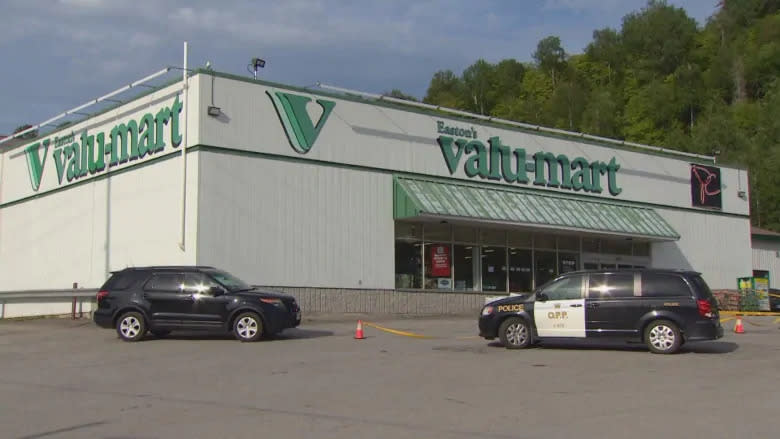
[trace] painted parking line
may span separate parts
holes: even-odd
[[[727,317],[729,318],[724,318],[719,321],[722,323],[724,323],[729,321],[734,320],[737,318],[735,317]]]
[[[427,339],[431,339],[435,337],[427,336],[411,332],[397,330],[380,326],[369,322],[364,321],[363,324],[370,327],[386,332],[397,335],[414,338]]]
[[[425,336],[427,335],[411,332],[398,330],[381,326],[374,323],[363,321],[362,323],[366,326],[382,331],[396,335],[414,338],[423,339],[440,339],[444,337]],[[453,339],[460,340],[474,340],[482,338],[476,335],[472,335],[470,336],[458,336]]]

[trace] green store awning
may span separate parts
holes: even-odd
[[[588,233],[616,235],[662,241],[678,240],[680,236],[654,209],[647,207],[629,206],[599,199],[589,200],[562,195],[541,193],[533,191],[455,182],[448,182],[400,177],[394,177],[394,219],[432,218],[469,220],[475,222],[486,222],[512,224],[519,226],[576,231]]]

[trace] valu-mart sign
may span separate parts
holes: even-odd
[[[540,151],[530,156],[533,161],[528,162],[525,148],[513,148],[503,144],[497,135],[488,139],[487,145],[478,139],[478,134],[474,127],[466,128],[448,125],[442,121],[436,121],[436,129],[440,136],[436,139],[449,172],[453,176],[461,167],[467,177],[485,179],[517,184],[527,184],[594,193],[602,193],[606,188],[613,197],[619,195],[622,191],[617,182],[617,175],[620,165],[613,156],[609,162],[587,160],[582,157],[570,158],[563,154]],[[305,154],[310,151],[337,103],[324,99],[315,100],[322,110],[319,120],[313,121],[306,108],[311,101],[309,97],[274,90],[267,91],[291,146],[298,153]],[[532,181],[529,174],[533,174]]]
[[[172,105],[160,108],[156,113],[150,112],[143,115],[138,119],[129,119],[115,125],[109,130],[90,135],[85,129],[80,135],[72,134],[60,137],[48,138],[25,147],[25,153],[32,190],[38,192],[45,173],[55,172],[57,185],[78,180],[101,172],[108,168],[116,167],[161,153],[167,146],[178,147],[182,141],[180,118],[182,103],[177,95]],[[165,133],[167,125],[169,134],[167,144]]]
[[[528,184],[532,181],[533,185],[553,187],[575,191],[602,193],[606,186],[611,195],[618,196],[622,191],[617,182],[617,174],[620,167],[613,156],[609,162],[597,161],[590,161],[582,157],[571,159],[567,155],[541,151],[531,154],[531,161],[527,161],[527,154],[525,148],[513,148],[503,144],[497,135],[487,139],[487,145],[477,138],[477,131],[472,127],[466,128],[449,126],[441,121],[437,121],[437,131],[440,135],[437,141],[450,174],[454,175],[461,167],[468,177],[492,180],[518,184]],[[530,179],[529,173],[533,173],[533,180]]]

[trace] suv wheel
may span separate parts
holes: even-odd
[[[676,324],[666,320],[658,320],[649,324],[645,330],[644,335],[644,339],[647,346],[651,352],[659,354],[672,354],[678,351],[682,343],[682,338],[679,329]]]
[[[262,321],[258,314],[253,312],[244,312],[236,317],[233,324],[233,331],[236,338],[243,342],[251,342],[256,341],[262,337],[263,333],[263,326]]]
[[[530,346],[531,342],[531,331],[529,326],[524,319],[516,317],[510,317],[503,321],[499,328],[499,338],[504,347],[508,349],[521,349]]]
[[[141,340],[146,332],[146,327],[143,316],[139,313],[134,311],[125,313],[117,320],[117,331],[120,338],[125,341],[134,342]]]

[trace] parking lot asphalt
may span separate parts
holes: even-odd
[[[780,402],[780,325],[771,318],[746,318],[744,335],[732,333],[733,322],[726,323],[727,334],[719,341],[687,344],[677,356],[652,355],[640,346],[608,345],[593,347],[558,344],[512,352],[476,336],[476,318],[399,319],[382,321],[380,326],[432,337],[423,339],[399,336],[364,325],[365,340],[354,340],[355,322],[310,321],[273,339],[255,343],[240,343],[228,336],[188,333],[134,343],[121,342],[114,331],[97,328],[88,320],[48,319],[0,323],[0,438],[109,438],[113,439],[274,437],[299,438],[545,438],[776,437],[776,417]]]

